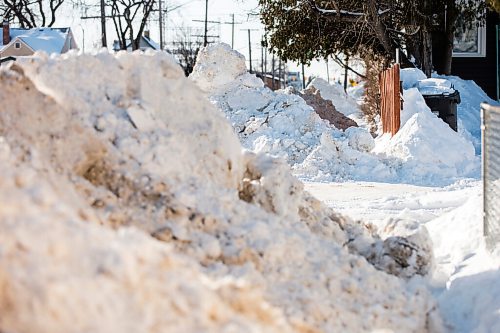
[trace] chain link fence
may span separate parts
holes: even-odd
[[[493,106],[483,103],[481,106],[482,130],[482,171],[484,198],[483,211],[484,209],[484,233],[486,240],[486,244],[491,251],[500,243],[500,107]]]

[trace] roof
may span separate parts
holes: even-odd
[[[67,28],[37,28],[29,29],[11,28],[10,31],[11,43],[17,38],[21,39],[26,44],[34,51],[44,51],[49,54],[54,53],[61,53],[66,41],[67,35],[71,29]],[[0,49],[4,48],[3,41],[3,32],[0,28]]]
[[[154,41],[152,39],[145,36],[141,36],[142,41],[148,45],[153,49],[156,50],[160,50],[160,45]],[[119,43],[116,39],[114,42],[113,48],[116,50],[119,49]],[[131,43],[130,39],[126,39],[125,42],[127,46],[127,48],[131,47]]]
[[[160,45],[154,41],[152,39],[145,36],[142,36],[145,41],[154,49],[156,50],[160,50]]]
[[[15,61],[16,59],[16,58],[12,56],[7,56],[9,57],[0,58],[0,64],[1,64],[8,61]]]

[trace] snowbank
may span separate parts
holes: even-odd
[[[212,66],[222,67],[228,62],[230,68],[245,66],[243,57],[223,44],[215,44],[204,49],[203,56],[198,59],[192,79],[201,87],[210,93],[210,100],[223,112],[233,125],[244,147],[258,153],[268,153],[285,159],[299,177],[310,180],[323,181],[354,179],[373,179],[373,170],[377,170],[379,180],[390,178],[395,172],[366,151],[375,144],[367,130],[361,129],[343,132],[323,121],[305,101],[288,90],[274,92],[265,87],[261,80],[247,73],[233,76],[232,84],[223,79],[224,84],[218,84],[221,80],[213,79],[212,70],[205,74],[208,60]],[[333,88],[326,91],[331,97],[338,92]],[[348,105],[350,101],[342,90],[342,98]],[[353,102],[357,112],[359,107]],[[226,74],[220,74],[224,79]],[[321,85],[321,80],[315,82]],[[333,104],[337,103],[334,99]]]
[[[224,44],[215,44],[204,49],[195,66],[192,79],[202,88],[209,93],[212,103],[222,110],[233,126],[244,148],[258,153],[265,152],[285,159],[299,178],[310,181],[344,181],[348,180],[379,181],[420,184],[450,184],[460,177],[479,177],[479,160],[470,154],[472,145],[465,136],[459,136],[451,130],[439,119],[432,115],[417,89],[411,88],[404,91],[405,102],[402,117],[402,133],[393,139],[383,136],[375,143],[366,129],[341,131],[321,120],[302,98],[293,95],[287,90],[274,92],[264,86],[262,81],[250,74],[240,72],[244,65],[244,57]],[[335,85],[330,86],[325,80],[317,79],[311,84],[320,90],[321,96],[330,99],[335,106],[352,117],[361,112],[357,104]],[[407,86],[417,86],[423,75],[419,70],[401,70]],[[435,79],[426,85],[443,86],[443,82]],[[230,68],[227,72],[220,70],[226,65]],[[233,75],[232,82],[228,75]],[[413,118],[410,124],[404,125]]]
[[[480,155],[481,151],[481,130],[480,107],[481,103],[486,102],[492,105],[499,105],[499,103],[487,96],[487,95],[474,81],[468,80],[464,80],[455,76],[441,76],[435,75],[436,78],[444,78],[451,82],[454,88],[460,92],[461,102],[457,107],[459,132],[473,143],[477,155]]]
[[[402,127],[392,139],[388,133],[377,139],[374,151],[382,156],[393,158],[392,163],[403,163],[401,170],[401,178],[410,183],[420,183],[424,178],[430,184],[435,185],[451,183],[462,177],[476,177],[479,173],[480,160],[475,155],[473,145],[457,133],[430,111],[421,95],[415,87],[404,91],[403,97],[404,101],[403,112],[401,116]]]
[[[483,234],[482,201],[482,186],[476,186],[468,195],[469,199],[464,205],[425,224],[431,236],[435,251],[438,270],[434,274],[433,278],[436,290],[440,292],[439,298],[440,310],[447,324],[451,326],[453,332],[461,333],[470,332],[496,332],[500,330],[500,305],[498,301],[500,297],[500,289],[497,282],[500,277],[500,258],[488,252],[485,245]]]
[[[428,79],[423,72],[418,69],[401,69],[401,76],[404,89],[419,88],[421,93],[434,94],[449,93],[451,89],[458,90],[460,94],[461,102],[457,107],[458,125],[458,131],[462,137],[473,144],[477,155],[480,155],[481,149],[481,133],[480,104],[484,102],[494,105],[498,105],[498,103],[487,96],[487,95],[474,81],[464,80],[455,76],[446,76],[433,74],[433,78]],[[402,118],[402,125],[404,123]]]
[[[41,55],[0,71],[2,110],[0,117],[0,244],[0,330],[8,332],[258,332],[369,331],[378,330],[414,332],[439,331],[440,326],[433,299],[418,279],[409,282],[396,276],[407,278],[428,272],[432,255],[419,244],[408,239],[381,240],[369,226],[340,216],[303,191],[301,184],[282,160],[242,151],[236,135],[223,116],[201,97],[202,92],[186,79],[171,57],[161,53],[101,55],[67,55],[48,59]],[[281,111],[290,108],[308,131],[327,128],[305,105],[300,98],[282,93],[277,101],[267,90],[258,95],[260,104],[269,95],[267,122],[288,132],[292,120]],[[256,81],[250,76],[242,75],[237,91],[259,92]],[[210,80],[226,85],[224,77],[214,64]]]
[[[420,69],[414,68],[406,68],[400,70],[400,79],[403,83],[403,89],[408,89],[412,88],[417,87],[419,81],[427,79],[427,77]]]

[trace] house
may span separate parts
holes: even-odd
[[[37,51],[44,51],[49,54],[56,53],[61,54],[73,49],[78,49],[70,28],[35,28],[29,29],[15,28],[11,28],[8,21],[4,20],[2,26],[0,33],[0,58],[24,56],[31,56]]]
[[[485,25],[476,25],[469,29],[462,29],[458,23],[455,34],[452,61],[451,70],[451,74],[467,80],[473,80],[493,99],[500,100],[500,88],[499,83],[500,79],[499,70],[499,15],[495,12],[488,12]],[[439,47],[444,41],[437,36],[433,36],[433,52],[435,69],[438,73],[442,73],[443,64],[437,62],[439,58],[439,52],[443,52],[443,48]]]
[[[149,31],[144,31],[144,35],[141,38],[139,42],[139,49],[143,51],[144,51],[148,49],[156,50],[160,50],[160,45],[155,42],[150,37]],[[119,51],[120,49],[120,42],[116,39],[113,43],[113,50],[115,51]],[[128,51],[132,51],[132,44],[129,38],[126,41]]]

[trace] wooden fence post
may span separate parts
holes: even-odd
[[[400,127],[400,114],[401,110],[400,87],[400,69],[399,64],[395,64],[393,67],[386,70],[381,73],[379,79],[379,83],[381,99],[381,117],[383,133],[389,133],[393,136],[397,133]]]

